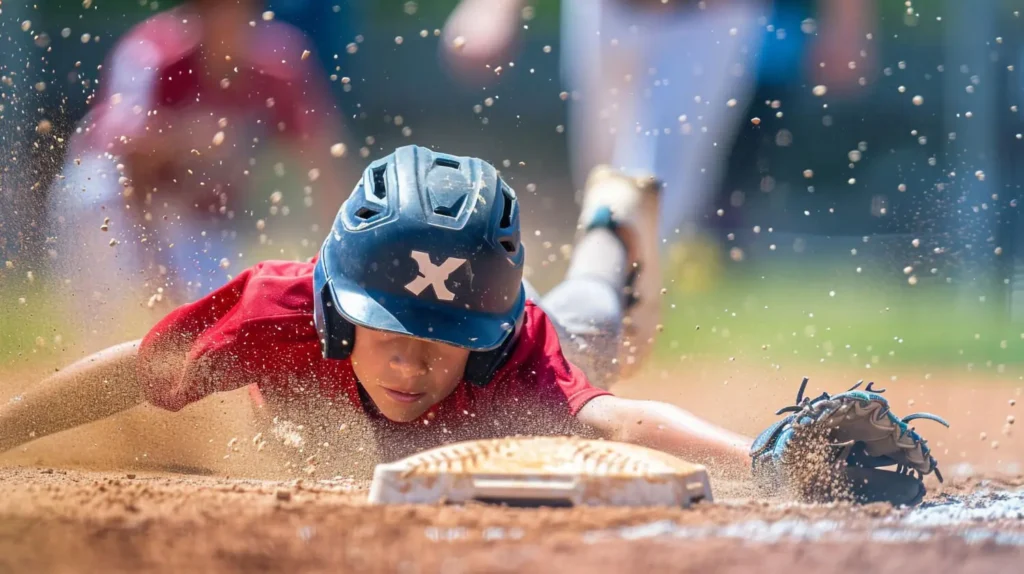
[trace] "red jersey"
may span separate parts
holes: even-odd
[[[172,311],[145,336],[139,349],[138,375],[149,402],[164,409],[177,410],[212,393],[231,390],[254,383],[268,402],[311,398],[341,408],[356,408],[380,419],[366,394],[361,391],[350,360],[323,359],[313,316],[313,263],[268,261],[249,268],[207,297]],[[500,434],[537,433],[538,423],[572,418],[590,399],[610,393],[591,386],[584,373],[564,358],[554,326],[542,310],[528,300],[523,324],[516,348],[488,385],[481,387],[461,382],[452,393],[411,424],[447,424],[454,427],[473,419],[502,427]]]
[[[220,117],[257,116],[269,131],[301,139],[316,131],[332,108],[329,91],[312,61],[302,58],[308,46],[301,31],[282,23],[258,21],[241,53],[232,55],[232,72],[225,78],[212,78],[206,68],[200,46],[204,40],[197,15],[186,8],[178,8],[157,14],[134,27],[119,40],[106,62],[97,100],[84,123],[85,136],[77,143],[93,150],[117,153],[121,139],[140,135],[148,118],[189,110],[210,118],[211,133],[197,134],[196,149],[207,150]]]

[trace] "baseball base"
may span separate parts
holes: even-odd
[[[376,466],[369,496],[371,504],[460,504],[476,502],[522,507],[551,506],[664,506],[687,507],[696,502],[713,500],[706,468],[651,449],[622,443],[566,437],[516,437],[506,439],[467,441],[425,451],[399,461]]]

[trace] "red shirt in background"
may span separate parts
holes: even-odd
[[[304,53],[310,48],[302,32],[286,24],[259,20],[248,36],[252,40],[241,54],[232,54],[232,71],[227,76],[227,84],[211,76],[204,63],[200,45],[204,40],[197,15],[186,8],[178,8],[157,14],[134,27],[119,40],[105,63],[97,99],[84,124],[85,136],[77,143],[95,151],[108,151],[116,155],[121,140],[139,135],[154,112],[168,114],[194,107],[203,111],[216,110],[218,115],[210,118],[211,132],[198,137],[197,150],[208,147],[218,119],[257,116],[274,132],[301,140],[321,127],[325,116],[334,110],[329,91],[313,59],[303,59]]]
[[[218,290],[200,300],[172,311],[145,336],[139,350],[139,376],[149,403],[174,411],[217,391],[228,391],[254,383],[268,402],[318,396],[348,409],[345,403],[370,413],[376,412],[361,393],[350,361],[323,359],[313,317],[313,263],[266,261],[246,270]],[[532,432],[542,417],[573,417],[590,399],[610,393],[591,386],[584,373],[564,359],[554,327],[543,311],[528,300],[523,327],[515,349],[489,385],[480,388],[462,381],[451,394],[414,422],[434,421],[456,423],[470,419],[513,421],[508,431]]]

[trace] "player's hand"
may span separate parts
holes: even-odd
[[[446,21],[442,35],[441,58],[447,63],[452,74],[462,81],[476,85],[492,81],[497,77],[493,69],[500,65],[507,65],[518,37],[520,15],[524,0],[462,0]]]
[[[180,186],[194,180],[206,181],[210,189],[220,178],[215,176],[218,166],[225,165],[240,155],[238,150],[242,140],[237,121],[218,123],[218,118],[228,114],[225,110],[193,105],[190,109],[150,119],[142,130],[120,147],[127,174],[133,186],[140,190],[149,190],[177,181]]]
[[[921,413],[899,418],[891,412],[888,403],[870,382],[862,392],[859,383],[848,391],[831,396],[825,393],[813,399],[802,396],[808,381],[805,377],[798,392],[796,404],[779,410],[778,414],[791,413],[759,435],[751,446],[752,465],[755,482],[769,494],[784,494],[811,501],[845,500],[859,502],[889,502],[895,505],[915,505],[926,495],[922,478],[934,471],[940,482],[942,478],[925,440],[906,424],[915,419],[933,420],[948,427],[948,423],[933,414]]]
[[[183,148],[182,138],[175,127],[161,119],[148,121],[144,129],[126,140],[119,148],[130,184],[139,190],[148,190],[161,187],[162,183],[180,176],[179,171],[183,171],[183,165],[189,151]]]

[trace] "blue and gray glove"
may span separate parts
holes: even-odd
[[[803,397],[809,379],[803,378],[795,404],[781,409],[775,414],[790,413],[760,434],[751,447],[754,481],[769,495],[789,495],[802,500],[820,502],[842,500],[866,503],[881,502],[910,506],[919,503],[925,495],[923,477],[934,472],[941,483],[942,478],[925,440],[906,424],[915,419],[933,420],[949,427],[948,423],[938,416],[925,413],[911,414],[901,419],[891,413],[888,402],[870,382],[863,390],[858,390],[863,380],[846,392],[831,396],[825,393],[813,399]]]

